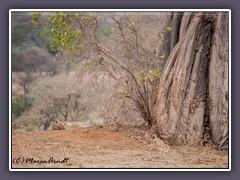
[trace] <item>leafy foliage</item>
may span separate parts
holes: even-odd
[[[21,15],[15,14],[12,15],[12,25],[11,32],[12,48],[19,51],[22,50],[35,46],[37,46],[41,48],[48,49],[48,45],[49,41],[46,37],[45,39],[39,37],[39,32],[44,30],[43,28],[37,29],[34,31],[32,31],[32,28],[31,19],[33,22],[31,14],[22,12],[22,14]]]
[[[134,103],[135,107],[139,113],[148,124],[152,126],[153,116],[153,104],[158,83],[160,76],[160,60],[166,57],[160,52],[157,53],[150,49],[155,46],[164,44],[163,35],[173,30],[169,27],[158,36],[159,32],[154,33],[150,31],[153,27],[157,27],[157,23],[150,21],[149,17],[140,17],[132,15],[119,15],[111,14],[107,21],[100,13],[96,12],[86,13],[88,12],[55,12],[50,15],[48,19],[48,25],[45,27],[46,31],[41,33],[41,36],[51,38],[50,45],[51,50],[55,52],[59,55],[63,55],[67,58],[65,62],[67,65],[84,61],[82,64],[83,69],[88,69],[92,68],[98,72],[101,66],[116,82],[116,92],[121,99],[129,99]],[[33,21],[36,27],[39,24],[41,17],[38,13],[33,15]],[[102,21],[106,21],[105,26],[103,26]],[[106,39],[100,39],[101,34]]]
[[[86,35],[86,33],[93,35],[95,33],[95,29],[97,24],[96,18],[97,14],[93,16],[85,15],[77,13],[67,12],[57,12],[48,17],[48,23],[44,24],[45,31],[40,32],[40,35],[46,38],[51,36],[50,46],[50,50],[55,53],[59,54],[64,52],[65,55],[73,55],[74,58],[69,58],[66,64],[71,64],[77,62],[78,58],[84,55],[88,55],[88,53],[91,49],[88,42],[89,40]],[[34,13],[32,22],[33,22],[35,26],[42,28],[42,25],[39,26],[40,18],[41,17],[39,13]]]
[[[166,29],[168,32],[172,31],[172,28],[171,27],[167,27]]]

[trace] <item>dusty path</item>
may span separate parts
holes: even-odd
[[[12,138],[12,161],[15,157],[15,162],[18,157],[25,158],[34,158],[34,160],[49,160],[50,156],[57,160],[62,160],[66,157],[69,158],[66,163],[44,163],[40,164],[36,163],[12,163],[12,168],[94,168],[227,168],[228,164],[228,153],[217,151],[209,147],[169,147],[163,144],[157,146],[163,146],[161,147],[155,147],[136,140],[130,137],[123,132],[115,131],[109,131],[105,129],[99,129],[95,127],[88,128],[81,128],[58,131],[38,132],[21,132],[13,131]]]

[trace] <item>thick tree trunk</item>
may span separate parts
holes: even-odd
[[[191,22],[192,18],[193,18],[195,13],[191,12],[185,12],[182,17],[181,22],[179,35],[179,39],[181,39],[184,35],[185,34],[187,29],[188,29],[189,25]]]
[[[228,37],[228,16],[224,13],[220,13],[217,17],[216,22],[216,26],[214,34],[211,57],[211,60],[209,66],[209,96],[208,100],[209,110],[209,119],[211,129],[211,133],[212,141],[220,146],[221,149],[228,137],[228,57],[228,44],[229,46]]]
[[[181,22],[183,15],[183,13],[181,12],[173,12],[169,13],[164,13],[161,18],[160,20],[162,23],[160,29],[159,35],[159,39],[161,39],[163,40],[163,44],[162,45],[158,43],[157,48],[157,57],[160,57],[160,54],[164,54],[165,56],[165,58],[158,59],[162,62],[161,63],[160,68],[163,69],[168,58],[175,45],[176,45],[179,40],[179,37]],[[167,32],[166,28],[170,27],[173,29],[169,32]]]
[[[161,137],[173,140],[178,144],[199,144],[203,142],[205,136],[211,137],[214,142],[219,144],[221,139],[226,136],[226,132],[228,123],[228,98],[226,98],[228,90],[228,58],[227,54],[228,50],[228,26],[226,13],[213,14],[199,13],[195,14],[189,13],[185,13],[181,19],[179,35],[179,40],[172,51],[163,70],[159,88],[155,111],[156,113],[157,131]]]

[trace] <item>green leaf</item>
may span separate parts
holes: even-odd
[[[85,21],[90,21],[90,17],[86,16],[88,17],[85,17]]]
[[[73,38],[77,38],[78,34],[75,30],[73,33],[72,31],[72,36]]]
[[[41,16],[41,13],[35,13],[33,14],[32,23],[34,24],[38,24],[40,16]]]
[[[171,27],[167,27],[166,29],[168,32],[172,31],[172,28]]]
[[[152,74],[153,77],[159,77],[160,76],[160,72],[157,68],[157,70],[154,70]]]
[[[140,76],[137,80],[137,81],[142,82],[145,80],[141,77]]]
[[[54,33],[57,31],[53,28],[51,28],[51,32]]]
[[[163,45],[163,40],[162,36],[159,40],[158,44],[161,45]]]
[[[140,71],[142,75],[143,74],[144,74],[145,71],[143,69]]]
[[[40,36],[44,36],[44,33],[42,32],[40,32]]]
[[[160,76],[160,70],[158,69],[154,70],[151,70],[147,72],[151,75],[151,76],[155,78]]]
[[[166,57],[165,54],[161,54],[160,57],[161,58],[165,58]]]
[[[150,40],[154,38],[153,37],[150,33],[148,36],[149,41]]]

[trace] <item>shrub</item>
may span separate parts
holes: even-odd
[[[33,99],[28,97],[24,95],[19,95],[15,97],[12,102],[12,109],[13,119],[18,117],[22,115],[22,113],[28,110],[32,107],[33,103]]]

